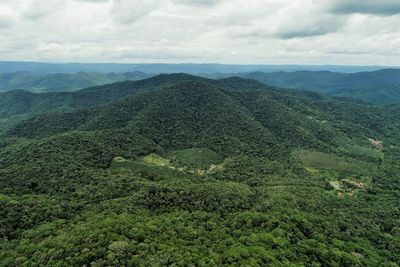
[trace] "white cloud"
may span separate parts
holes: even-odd
[[[139,19],[147,15],[152,11],[157,8],[158,3],[154,0],[137,0],[133,1],[129,0],[114,0],[113,5],[111,11],[112,15],[117,22],[123,23],[127,23],[127,24],[136,22]]]
[[[192,5],[209,6],[214,6],[219,4],[223,1],[221,0],[173,0],[174,3],[188,5]]]
[[[22,17],[22,19],[32,20],[36,20],[44,18],[50,16],[56,11],[62,9],[64,6],[64,1],[58,0],[48,1],[34,0],[30,0],[32,1],[27,1],[18,8],[18,11]]]
[[[385,6],[377,9],[376,1],[357,1],[330,0],[321,1],[311,0],[181,0],[8,0],[0,0],[0,60],[28,60],[98,62],[110,61],[121,62],[213,62],[236,63],[297,64],[367,64],[400,65],[400,29],[400,15],[396,13],[398,0],[379,0]],[[344,9],[344,2],[351,3]]]
[[[17,17],[17,15],[16,11],[9,6],[4,3],[0,1],[0,30],[9,28],[13,24],[14,24]]]

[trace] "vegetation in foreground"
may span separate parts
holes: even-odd
[[[273,88],[248,80],[237,78],[210,81],[190,76],[172,75],[152,78],[139,84],[146,84],[137,95],[138,82],[111,85],[115,91],[111,100],[107,86],[78,92],[76,97],[98,89],[99,98],[82,98],[80,103],[70,99],[65,111],[43,114],[27,112],[29,119],[15,121],[4,130],[0,145],[0,266],[317,266],[396,266],[400,265],[399,157],[399,125],[400,111],[396,105],[387,110],[346,100],[333,99],[310,92],[298,92]]]

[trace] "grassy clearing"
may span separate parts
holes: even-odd
[[[213,164],[215,165],[222,162],[223,158],[215,152],[207,148],[192,148],[170,152],[168,155],[168,157],[174,165],[181,167],[185,167],[191,169],[207,169]]]
[[[160,166],[165,167],[170,167],[171,165],[170,159],[164,158],[156,154],[153,153],[143,157],[142,160],[145,163],[152,165]]]
[[[113,161],[114,162],[119,163],[128,161],[126,159],[120,156],[118,156],[114,158]]]
[[[331,181],[329,182],[332,187],[336,190],[341,190],[341,186],[340,181]]]
[[[319,173],[319,170],[314,168],[309,167],[305,167],[306,171],[307,171],[311,174],[315,174]]]
[[[111,167],[115,170],[132,172],[141,176],[151,179],[155,179],[156,176],[160,176],[160,174],[154,175],[154,168],[156,168],[158,173],[160,169],[165,171],[168,169],[172,171],[179,172],[192,173],[198,175],[204,175],[210,173],[214,173],[222,170],[224,166],[223,158],[213,151],[205,148],[191,148],[193,149],[188,149],[171,152],[165,158],[157,154],[153,153],[143,157],[136,161],[127,160],[122,157],[118,156],[114,158]]]
[[[315,169],[321,169],[334,171],[355,174],[366,175],[370,175],[375,172],[377,168],[376,164],[371,163],[350,158],[343,158],[338,156],[320,152],[304,150],[300,150],[295,152],[295,154],[305,167]]]

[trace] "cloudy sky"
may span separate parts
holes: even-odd
[[[400,65],[400,0],[0,0],[0,60],[12,60],[66,62],[205,62],[253,64],[343,64],[368,65]]]

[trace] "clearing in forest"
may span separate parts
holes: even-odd
[[[297,150],[295,155],[305,167],[316,169],[322,169],[340,172],[365,175],[370,175],[375,172],[377,168],[377,164],[372,163],[351,158],[347,158],[341,157],[331,154],[321,152],[305,150]]]

